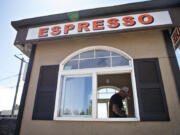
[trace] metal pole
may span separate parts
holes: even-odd
[[[18,92],[19,84],[21,76],[22,69],[24,60],[24,58],[20,58],[15,55],[15,57],[16,57],[21,60],[21,64],[18,77],[18,81],[17,82],[15,95],[13,104],[12,108],[11,117],[15,116],[14,115],[14,111],[16,103],[17,94]]]

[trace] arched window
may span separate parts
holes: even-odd
[[[83,52],[75,56],[67,62],[64,66],[64,70],[79,69],[92,68],[109,67],[124,66],[128,66],[129,64],[129,60],[123,56],[114,52],[106,50],[90,50],[92,51]]]
[[[122,51],[118,49],[106,46],[92,46],[94,47],[89,47],[81,49],[71,54],[63,60],[60,64],[58,84],[57,92],[56,96],[55,119],[59,120],[64,119],[79,120],[89,120],[93,119],[98,120],[101,118],[112,119],[107,116],[105,117],[99,117],[98,110],[98,104],[103,100],[109,102],[111,96],[117,92],[120,88],[124,86],[128,86],[131,90],[132,94],[131,95],[132,103],[130,103],[132,111],[131,112],[132,114],[126,118],[116,118],[119,120],[128,120],[130,119],[135,120],[139,120],[139,115],[137,105],[137,98],[135,92],[136,88],[135,84],[133,64],[133,59],[129,55]],[[112,86],[111,88],[105,89],[98,89],[103,87],[101,86]],[[103,99],[103,91],[106,91],[106,99]]]
[[[119,88],[107,86],[102,87],[98,88],[98,92],[96,93],[98,94],[97,101],[98,114],[98,118],[108,118],[109,114],[109,100],[114,94],[119,92],[118,88],[119,90]]]

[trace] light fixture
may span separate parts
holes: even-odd
[[[106,83],[109,84],[110,82],[109,78],[106,78]]]

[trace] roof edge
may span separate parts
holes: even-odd
[[[39,25],[45,25],[51,23],[59,23],[65,21],[72,21],[71,15],[75,13],[79,14],[77,15],[79,16],[75,19],[78,20],[93,17],[104,16],[113,14],[124,13],[134,12],[139,11],[143,11],[157,9],[169,8],[180,7],[180,1],[178,0],[170,0],[172,1],[166,0],[151,0],[153,1],[149,1],[134,3],[132,3],[120,5],[107,7],[103,7],[90,9],[75,11],[58,14],[44,16],[32,18],[24,19],[16,21],[12,21],[11,24],[16,30],[18,30],[22,28],[26,28]]]

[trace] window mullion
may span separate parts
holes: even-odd
[[[92,97],[92,116],[93,118],[97,118],[97,76],[95,72],[93,74],[93,84],[92,82],[93,86]]]
[[[63,82],[62,86],[63,86],[61,94],[62,94],[61,97],[62,97],[61,102],[61,104],[60,109],[61,107],[60,112],[60,116],[63,116],[63,112],[64,104],[64,96],[65,92],[64,90],[65,88],[66,78],[65,76]],[[61,77],[62,77],[62,76],[61,75]]]
[[[110,67],[112,67],[112,52],[110,50]]]
[[[137,96],[137,91],[135,90],[137,90],[136,86],[136,82],[135,77],[134,68],[131,72],[132,88],[133,95],[134,101],[134,105],[135,117],[139,120],[140,120],[139,111],[138,101]],[[133,64],[132,65],[133,67]]]

